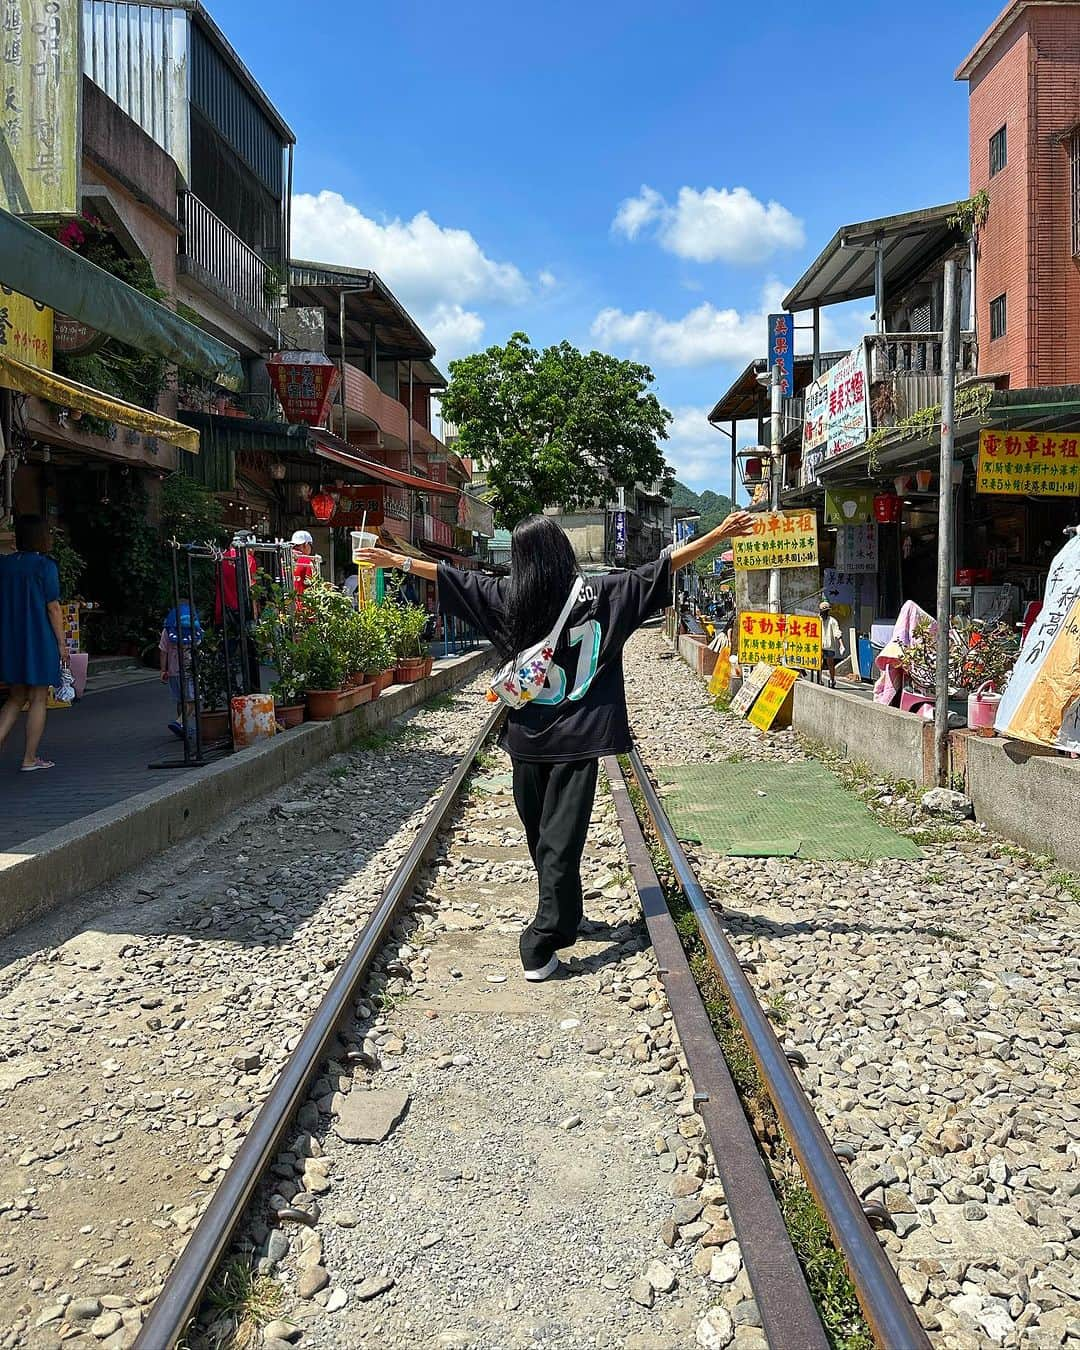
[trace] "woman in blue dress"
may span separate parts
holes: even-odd
[[[59,592],[59,575],[56,563],[46,555],[50,542],[46,524],[37,516],[22,516],[15,522],[16,553],[0,557],[0,680],[9,686],[8,698],[0,711],[0,751],[23,709],[27,707],[24,753],[21,768],[24,773],[53,768],[52,762],[38,758],[37,751],[45,726],[49,686],[59,685],[61,666],[67,664]]]

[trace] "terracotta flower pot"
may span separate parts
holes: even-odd
[[[372,682],[366,682],[356,687],[352,692],[353,702],[353,708],[371,701],[377,696],[377,692],[376,685]]]
[[[200,714],[200,732],[201,740],[205,743],[211,743],[223,741],[227,738],[230,725],[230,714],[228,710],[203,710]]]
[[[425,678],[431,676],[433,670],[434,658],[429,655],[423,659],[423,673]]]
[[[395,682],[395,668],[393,667],[379,673],[378,678],[379,692],[383,692]]]
[[[342,710],[341,703],[343,695],[341,690],[306,690],[306,697],[307,716],[311,720],[330,720]]]
[[[417,657],[399,661],[395,669],[395,679],[397,683],[404,684],[416,682],[424,677],[424,659]]]
[[[304,719],[306,710],[304,703],[285,705],[275,704],[275,715],[285,728],[291,728],[301,724]]]

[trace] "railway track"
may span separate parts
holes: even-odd
[[[773,1350],[823,1350],[830,1344],[806,1285],[756,1139],[712,1029],[617,761],[604,762],[622,834],[661,979],[695,1089],[695,1105],[710,1144],[764,1331]],[[500,720],[495,709],[461,759],[421,831],[397,869],[273,1085],[240,1148],[146,1318],[135,1343],[137,1350],[167,1350],[186,1334],[261,1182],[289,1137],[296,1114],[322,1070],[337,1032],[347,1018],[381,948],[402,912],[455,809],[474,763]],[[789,1062],[723,934],[664,815],[640,758],[633,756],[633,770],[653,825],[697,920],[701,935],[746,1036],[802,1170],[830,1225],[878,1344],[890,1350],[914,1350],[929,1343],[865,1214],[810,1107]]]

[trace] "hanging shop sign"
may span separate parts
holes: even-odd
[[[619,510],[614,513],[614,554],[617,559],[625,559],[627,551],[627,530],[626,511]]]
[[[322,425],[326,420],[340,377],[337,366],[321,352],[277,352],[267,362],[267,370],[287,421],[293,424]]]
[[[379,488],[356,484],[354,487],[335,491],[336,501],[329,523],[336,528],[361,528],[365,522],[374,525],[381,525],[384,521],[382,496]]]
[[[822,642],[820,617],[747,611],[740,616],[738,626],[738,641],[739,659],[742,664],[754,664],[761,662],[807,670],[819,670],[821,666]]]
[[[877,573],[879,564],[878,543],[878,529],[876,523],[840,526],[837,532],[835,561],[837,570],[842,573],[857,574]]]
[[[807,510],[754,515],[751,535],[733,539],[734,566],[738,570],[757,570],[779,568],[817,566],[818,560],[817,522],[814,510]]]
[[[825,524],[830,525],[857,525],[871,523],[874,519],[873,501],[874,495],[873,489],[863,488],[840,488],[825,491]]]
[[[2,63],[3,97],[0,108],[0,207],[20,217],[73,216],[80,211],[78,176],[80,161],[82,71],[79,30],[82,0],[4,0],[2,14]]]
[[[769,731],[778,719],[785,725],[790,723],[790,707],[793,688],[799,677],[797,670],[780,667],[775,670],[747,716],[748,721],[762,731]]]
[[[52,331],[54,351],[67,355],[88,355],[98,350],[108,339],[107,335],[67,315],[56,312],[53,316]]]
[[[53,364],[53,312],[49,307],[0,284],[0,348],[8,355],[25,364],[51,371]]]
[[[828,429],[828,376],[827,372],[813,381],[806,389],[804,395],[805,419],[804,423],[800,480],[801,486],[814,486],[818,484],[818,471],[826,456]]]
[[[827,371],[827,407],[826,458],[831,458],[865,443],[869,430],[869,384],[865,343],[861,343]]]
[[[980,431],[976,491],[982,494],[1013,494],[1059,496],[1080,496],[1080,432],[1059,433],[988,430]]]
[[[676,538],[678,543],[683,543],[693,537],[696,532],[697,520],[681,518],[676,520]]]
[[[731,700],[730,711],[739,717],[745,717],[773,674],[775,668],[770,664],[762,662],[757,664]]]
[[[778,364],[781,369],[781,393],[783,397],[792,397],[794,393],[794,316],[788,312],[768,315],[768,359],[770,373]]]
[[[995,725],[998,734],[1069,752],[1080,753],[1080,536],[1074,536],[1056,556],[1051,566],[1042,610],[1023,647],[998,708]]]

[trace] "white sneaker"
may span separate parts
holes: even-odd
[[[537,982],[546,980],[554,974],[560,967],[560,961],[557,955],[553,955],[549,961],[542,968],[535,970],[524,970],[524,978],[528,981]]]

